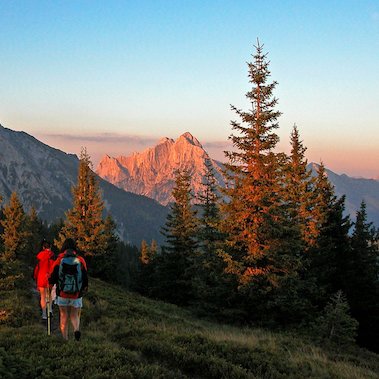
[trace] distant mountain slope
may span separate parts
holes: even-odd
[[[42,218],[52,220],[63,215],[64,211],[71,206],[71,187],[75,183],[78,163],[77,157],[52,148],[42,143],[33,137],[23,132],[16,132],[0,126],[0,193],[6,202],[9,198],[11,193],[16,190],[27,209],[34,205]]]
[[[192,184],[192,188],[195,194],[199,193],[204,173],[206,160],[210,160],[215,170],[217,180],[219,185],[223,186],[224,182],[221,172],[221,163],[211,159],[198,140],[187,132],[182,135],[176,140],[168,138],[162,138],[157,145],[140,153],[135,153],[129,157],[121,156],[114,158],[109,156],[105,156],[98,165],[96,172],[103,178],[115,185],[128,191],[148,196],[165,205],[173,201],[172,192],[175,180],[175,171],[185,169],[191,171]]]
[[[68,154],[44,144],[26,133],[13,131],[0,125],[0,193],[6,202],[14,190],[18,193],[26,209],[34,205],[38,212],[40,217],[48,221],[53,221],[64,216],[64,212],[72,206],[71,186],[75,185],[79,160],[75,155]],[[107,211],[111,213],[117,224],[120,235],[124,240],[139,245],[142,239],[162,241],[160,230],[166,219],[167,209],[152,199],[124,191],[99,178],[99,182],[103,195]]]
[[[354,222],[356,213],[360,206],[362,200],[366,201],[367,209],[368,219],[378,227],[379,227],[379,181],[377,180],[360,178],[354,178],[350,177],[345,174],[339,175],[328,169],[326,169],[327,176],[331,183],[334,185],[336,194],[339,197],[346,194],[346,200],[345,202],[346,210],[351,216],[352,220]],[[315,163],[311,163],[309,166],[312,170],[315,176],[318,165]]]

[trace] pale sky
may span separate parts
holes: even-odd
[[[283,113],[279,121],[280,149],[288,152],[288,140],[293,123],[297,124],[308,151],[308,160],[317,162],[321,160],[333,171],[354,176],[379,177],[379,0],[239,1],[142,0],[136,1],[42,1],[0,1],[0,124],[14,130],[23,130],[55,148],[78,154],[81,146],[86,146],[96,165],[102,155],[126,155],[152,145],[163,136],[175,138],[187,131],[199,139],[214,159],[224,160],[222,151],[226,149],[231,131],[230,120],[237,118],[230,110],[230,104],[247,109],[245,94],[249,89],[246,62],[250,60],[257,37],[264,44],[271,66],[272,79],[279,82],[275,94],[279,101],[277,109]]]

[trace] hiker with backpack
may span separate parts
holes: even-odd
[[[49,280],[50,284],[56,284],[57,287],[56,292],[57,296],[56,303],[59,307],[60,315],[60,329],[64,339],[68,341],[68,320],[70,319],[74,332],[75,340],[79,341],[81,336],[80,327],[80,314],[82,306],[82,298],[83,292],[87,290],[88,286],[87,266],[84,258],[78,255],[75,241],[69,238],[64,241],[61,252],[54,264],[52,273]]]
[[[34,269],[33,273],[33,277],[40,295],[40,303],[42,318],[45,321],[48,317],[46,300],[50,298],[49,278],[54,262],[54,255],[50,248],[51,248],[50,243],[44,240],[42,243],[42,250],[38,253],[36,257],[38,261]]]

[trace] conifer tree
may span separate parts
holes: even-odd
[[[289,220],[288,210],[283,198],[284,177],[282,164],[283,156],[277,154],[273,151],[279,139],[275,131],[278,127],[277,120],[281,112],[274,110],[278,100],[272,95],[277,82],[268,83],[270,77],[269,64],[258,41],[253,63],[248,63],[250,83],[254,86],[246,95],[252,106],[251,110],[245,112],[233,106],[232,108],[240,118],[240,122],[232,121],[232,129],[238,133],[229,137],[237,151],[225,152],[229,160],[225,172],[230,182],[226,194],[229,198],[224,207],[225,218],[224,229],[228,234],[228,242],[232,250],[232,257],[240,287],[247,295],[247,306],[252,317],[262,316],[270,305],[279,306],[276,302],[280,298],[288,300],[287,296],[283,293],[274,300],[275,292],[285,291],[288,295],[291,290],[287,286],[292,275],[296,276],[299,250],[298,242],[292,238],[295,231]]]
[[[73,198],[73,206],[66,214],[66,219],[56,244],[60,247],[66,238],[72,238],[76,240],[78,248],[90,261],[94,257],[107,253],[107,236],[105,232],[105,224],[102,215],[104,209],[104,205],[96,177],[91,168],[91,163],[90,158],[85,149],[83,148],[80,159],[77,184],[72,188]]]
[[[158,245],[156,241],[156,240],[153,239],[151,242],[150,247],[150,255],[149,259],[153,259],[154,257],[158,252]]]
[[[157,278],[155,280],[157,286],[154,291],[156,296],[160,296],[169,301],[183,304],[187,304],[192,294],[192,288],[191,279],[194,267],[197,245],[196,239],[198,228],[196,214],[191,204],[193,197],[191,190],[191,177],[189,171],[176,172],[175,186],[172,193],[175,200],[170,209],[165,226],[162,232],[166,238],[166,242],[162,249],[161,254],[155,260]]]
[[[221,230],[220,194],[217,185],[213,167],[211,162],[208,158],[205,162],[206,169],[202,184],[203,188],[202,192],[198,195],[198,205],[200,210],[198,235],[199,251],[196,263],[196,274],[193,279],[194,292],[200,307],[206,309],[208,313],[213,307],[220,308],[225,302],[225,293],[227,285],[223,272],[226,266],[223,258],[225,234]]]
[[[346,292],[351,308],[353,316],[359,321],[358,340],[360,344],[376,351],[379,351],[379,344],[378,340],[379,332],[379,256],[378,235],[372,223],[367,221],[366,203],[362,201],[361,206],[357,214],[351,241],[352,250],[347,263],[348,267],[346,274],[347,280],[347,287]]]
[[[3,228],[3,233],[1,236],[3,243],[3,247],[0,258],[0,289],[12,289],[16,284],[16,282],[23,278],[23,268],[20,260],[25,257],[28,234],[25,229],[26,217],[23,207],[15,191],[11,195],[9,202],[3,209],[3,219],[0,221]]]
[[[130,245],[120,240],[117,240],[115,259],[116,268],[113,269],[112,278],[108,280],[122,285],[127,288],[135,290],[141,290],[139,280],[140,280],[139,276],[141,272],[141,264],[139,259],[140,255],[140,251],[139,248],[133,245]]]
[[[25,255],[25,251],[27,246],[27,239],[29,235],[25,227],[26,225],[26,215],[16,192],[12,192],[8,205],[4,206],[3,212],[4,218],[1,222],[4,229],[2,237],[4,245],[4,256],[6,259],[13,260],[17,258],[21,258]]]
[[[46,230],[42,222],[39,218],[36,210],[33,205],[30,210],[26,216],[26,224],[27,230],[29,234],[29,237],[27,241],[27,253],[28,251],[27,263],[34,263],[35,261],[36,254],[40,251],[41,247],[41,241],[45,238],[46,234]]]
[[[305,156],[306,148],[301,140],[297,126],[295,124],[290,137],[291,147],[287,175],[287,180],[285,190],[285,197],[290,209],[290,217],[294,225],[298,225],[302,241],[305,249],[309,246],[315,243],[316,236],[316,232],[312,215],[312,211],[314,203],[313,179],[310,171],[307,167],[308,162]]]
[[[104,221],[104,231],[100,237],[99,244],[104,247],[98,250],[91,258],[91,273],[95,276],[99,277],[105,280],[112,282],[116,281],[118,266],[118,255],[119,239],[116,232],[116,225],[111,215],[107,215]]]
[[[312,239],[311,244],[315,245],[320,232],[323,227],[327,222],[329,209],[337,200],[335,194],[333,186],[328,179],[324,165],[322,161],[317,168],[317,175],[314,181],[314,199],[312,211],[312,217],[310,225]]]
[[[318,169],[318,173],[315,184],[316,201],[313,211],[313,215],[317,233],[317,237],[315,245],[310,253],[311,263],[311,274],[315,277],[318,284],[318,296],[321,296],[321,305],[324,306],[327,298],[338,291],[341,290],[346,293],[347,279],[346,274],[348,258],[350,254],[350,242],[348,233],[351,226],[349,216],[344,216],[345,202],[345,195],[337,199],[333,187],[327,178],[324,166],[321,164]]]
[[[58,249],[61,245],[58,245],[59,237],[59,235],[65,224],[64,220],[61,218],[54,222],[48,226],[45,223],[44,226],[46,229],[46,239],[53,242],[52,250],[56,253],[58,253]]]
[[[318,338],[322,339],[323,341],[337,345],[344,345],[353,343],[357,334],[358,322],[350,314],[350,308],[346,298],[342,291],[339,291],[332,295],[321,316],[316,320],[315,325]]]
[[[142,240],[141,244],[140,255],[140,260],[141,264],[145,265],[149,263],[150,248],[145,240]]]
[[[175,186],[172,193],[175,201],[170,208],[170,213],[168,214],[166,223],[163,229],[163,234],[166,238],[165,251],[174,253],[179,252],[185,256],[191,256],[197,247],[197,243],[196,238],[198,227],[197,223],[196,212],[193,208],[191,203],[194,196],[191,190],[191,176],[189,172],[184,170],[184,171],[176,173]]]
[[[158,246],[156,240],[152,240],[150,247],[144,239],[141,243],[141,247],[139,257],[139,269],[137,275],[136,273],[135,289],[144,294],[149,295],[154,294],[156,286],[154,277],[156,274],[156,259],[158,252]]]
[[[141,247],[140,260],[142,264],[150,264],[158,252],[158,246],[157,242],[153,239],[151,242],[150,246],[143,240],[141,244]]]
[[[262,46],[258,43],[253,63],[248,63],[250,82],[254,87],[245,95],[252,105],[251,111],[245,112],[232,106],[232,108],[240,118],[241,122],[231,121],[232,129],[238,133],[229,137],[237,151],[225,152],[230,161],[226,166],[226,174],[231,183],[229,188],[226,192],[230,200],[225,206],[224,210],[226,214],[226,229],[230,234],[230,243],[235,246],[242,246],[242,256],[245,261],[245,270],[241,274],[241,279],[246,276],[246,281],[250,275],[258,275],[263,272],[255,263],[263,256],[269,247],[266,243],[273,228],[276,215],[278,184],[278,162],[273,150],[278,141],[278,136],[273,132],[278,126],[277,119],[280,115],[279,111],[273,110],[278,100],[272,96],[277,82],[267,83],[270,73],[268,68],[269,64],[263,52]]]
[[[224,236],[221,230],[220,196],[219,193],[213,167],[211,162],[208,158],[205,162],[206,169],[202,185],[204,190],[198,195],[200,210],[198,238],[199,246],[205,255],[211,255],[220,245],[223,242]]]

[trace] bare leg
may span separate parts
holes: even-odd
[[[79,330],[80,326],[80,314],[81,308],[69,307],[70,309],[70,318],[72,326],[73,326],[74,332]]]
[[[62,337],[66,340],[68,340],[68,312],[71,307],[65,306],[59,306],[60,314],[60,328],[62,335]]]
[[[46,309],[46,291],[47,289],[43,287],[38,287],[38,289],[40,293],[40,305],[42,310]]]

